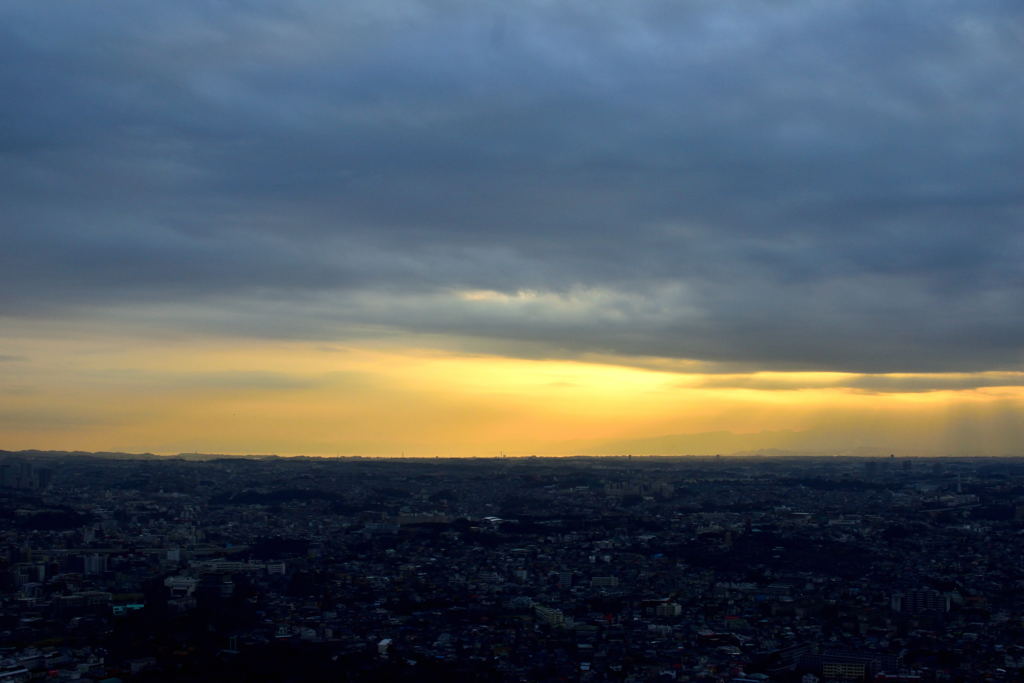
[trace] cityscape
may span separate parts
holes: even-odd
[[[209,680],[750,681],[929,681],[1018,680],[1024,672],[1024,459],[685,456],[669,457],[426,459],[341,459],[42,453],[6,453],[0,461],[3,554],[0,558],[0,680],[163,681]]]
[[[1024,680],[1024,2],[905,0],[261,0],[1,0],[0,30],[0,682],[696,683],[1005,682]]]

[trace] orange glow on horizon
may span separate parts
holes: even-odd
[[[0,364],[0,379],[8,389],[0,398],[0,449],[30,448],[178,452],[385,455],[493,455],[498,452],[548,454],[638,452],[707,452],[765,448],[834,449],[864,445],[946,451],[971,448],[968,424],[985,425],[984,450],[1002,453],[1017,448],[1016,416],[1024,402],[1022,373],[866,374],[827,372],[766,372],[719,374],[695,371],[701,365],[693,360],[694,371],[663,369],[650,360],[532,360],[368,343],[358,346],[225,340],[161,340],[130,344],[101,335],[73,340],[8,338],[4,345],[18,361]],[[665,369],[681,363],[665,360]]]

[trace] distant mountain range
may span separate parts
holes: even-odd
[[[574,440],[559,444],[559,451],[596,455],[619,455],[623,454],[646,455],[780,455],[884,457],[894,452],[910,456],[927,456],[948,455],[921,448],[909,449],[883,443],[879,444],[863,443],[870,435],[865,435],[859,439],[851,438],[847,445],[837,445],[835,436],[813,430],[803,431],[780,430],[751,433],[739,433],[724,431],[663,435],[654,437],[628,438],[605,440]]]
[[[904,444],[875,445],[864,442],[870,435],[849,439],[845,445],[837,444],[834,436],[814,431],[779,430],[744,434],[724,431],[599,440],[576,440],[560,442],[547,448],[539,447],[533,452],[539,455],[619,456],[623,455],[650,456],[718,455],[741,456],[812,456],[885,457],[892,453],[902,457],[937,457],[953,455],[959,457],[995,457],[1008,456],[1021,457],[1021,453],[999,452],[942,452],[922,447],[908,447]],[[275,454],[230,454],[193,452],[161,455],[148,452],[141,453],[40,450],[9,451],[0,449],[0,457],[16,456],[42,458],[81,457],[133,460],[152,458],[174,458],[192,461],[205,461],[219,459],[271,459],[287,457],[317,457],[313,456],[282,456]],[[350,457],[379,457],[371,454]],[[482,452],[479,457],[489,457]]]

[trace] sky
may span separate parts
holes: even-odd
[[[0,17],[0,448],[347,455],[479,455],[742,452],[755,450],[974,455],[1024,454],[1024,12],[1018,1],[884,0],[523,0],[513,3],[484,0],[178,0],[166,3],[6,0]]]

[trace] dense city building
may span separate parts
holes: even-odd
[[[1024,675],[1024,461],[1015,459],[954,459],[743,457],[408,459],[222,458],[23,453],[1,459],[0,680],[287,680],[870,681],[1012,680]]]

